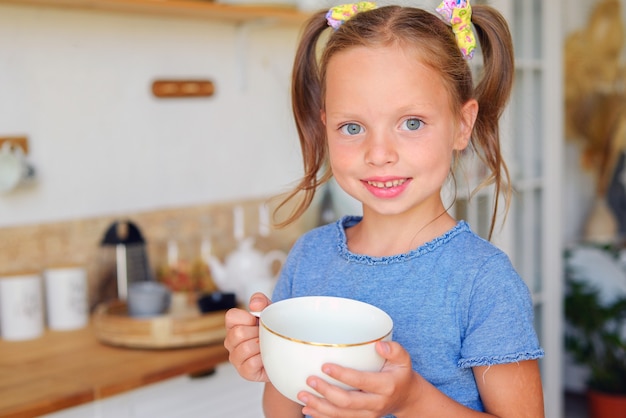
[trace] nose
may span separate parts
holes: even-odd
[[[365,147],[366,147],[364,156],[366,164],[374,166],[380,166],[397,163],[399,155],[396,145],[392,137],[381,134],[369,135],[365,143]]]

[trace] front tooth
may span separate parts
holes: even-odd
[[[379,182],[369,181],[368,183],[374,187],[383,188],[395,187],[404,183],[404,180],[400,179],[396,180],[384,182]]]

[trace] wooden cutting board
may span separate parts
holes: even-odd
[[[225,322],[225,311],[220,311],[203,314],[194,306],[189,306],[184,312],[172,313],[146,318],[135,318],[128,315],[126,302],[115,300],[98,305],[91,320],[97,337],[101,341],[109,344],[132,348],[151,348],[155,349],[187,347],[210,344],[223,341],[226,335]]]

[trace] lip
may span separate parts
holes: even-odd
[[[410,183],[412,179],[407,177],[373,177],[364,179],[363,178],[362,182],[366,189],[373,195],[378,198],[385,198],[383,199],[395,198],[404,192]],[[378,184],[390,184],[390,186],[382,187],[378,186]]]

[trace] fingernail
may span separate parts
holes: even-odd
[[[390,351],[390,345],[386,342],[382,341],[381,343],[381,347],[385,353],[389,353]]]

